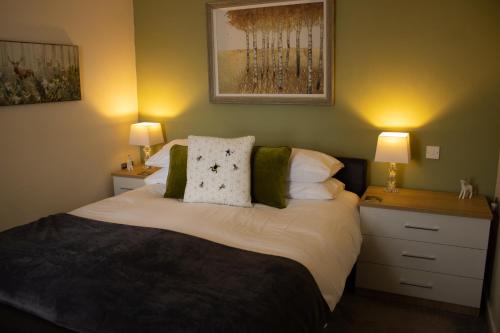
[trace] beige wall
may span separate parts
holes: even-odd
[[[133,9],[132,0],[1,0],[0,5],[0,39],[74,44],[79,45],[82,95],[82,101],[8,107],[0,107],[0,230],[16,225],[29,222],[47,214],[67,211],[108,196],[112,194],[112,182],[109,174],[130,153],[137,157],[138,149],[127,145],[129,125],[137,120],[137,109]]]
[[[492,324],[496,327],[497,333],[500,329],[500,230],[497,230],[496,247],[494,258],[495,262],[494,262],[489,299],[490,313],[492,315],[491,319],[494,324]],[[500,200],[500,157],[499,155],[498,170],[496,186],[496,196],[497,200]],[[497,215],[500,208],[500,206],[497,210]],[[497,216],[497,222],[498,220],[498,214]]]
[[[140,119],[165,121],[167,139],[183,137],[190,134],[229,136],[254,134],[258,144],[289,145],[314,148],[340,156],[354,156],[373,160],[377,135],[383,130],[407,130],[411,132],[413,160],[410,165],[400,167],[401,185],[408,187],[458,191],[460,178],[473,177],[481,193],[493,196],[500,136],[500,0],[354,0],[336,1],[335,105],[331,107],[209,104],[208,89],[206,30],[206,0],[135,0],[134,5]],[[371,163],[370,183],[383,185],[387,172],[387,163]],[[441,145],[441,159],[437,161],[424,159],[425,145]]]

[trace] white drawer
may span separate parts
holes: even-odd
[[[428,272],[393,267],[367,263],[358,263],[356,285],[363,288],[372,289],[415,297],[479,308],[480,306],[482,287],[483,280]]]
[[[486,251],[482,250],[452,246],[412,241],[365,235],[363,239],[360,261],[382,264],[401,267],[462,276],[483,279],[486,256]]]
[[[141,187],[145,185],[144,180],[140,178],[135,178],[125,177],[113,176],[114,194],[115,195]]]
[[[483,219],[433,214],[368,207],[360,207],[362,233],[368,235],[372,235],[433,243],[453,245],[481,249],[487,249],[489,235],[490,221]]]

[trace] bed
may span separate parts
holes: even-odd
[[[320,332],[342,294],[347,278],[358,256],[361,243],[357,203],[366,186],[366,160],[342,158],[345,168],[335,176],[346,184],[346,190],[333,201],[290,200],[288,208],[281,210],[258,204],[251,208],[201,204],[185,204],[175,200],[162,198],[163,188],[159,185],[151,185],[79,208],[67,214],[59,214],[0,233],[0,329],[7,331],[65,332],[69,331],[90,332],[277,332]]]

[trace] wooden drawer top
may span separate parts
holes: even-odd
[[[401,189],[396,193],[391,193],[385,192],[384,187],[376,186],[370,186],[361,199],[360,206],[401,210],[448,215],[485,219],[492,220],[492,215],[491,210],[485,197],[481,195],[476,195],[471,199],[466,199],[460,200],[457,193],[443,192],[423,190]],[[380,198],[382,201],[374,200],[367,200],[366,198],[371,196]]]
[[[134,166],[134,170],[130,171],[126,169],[113,172],[112,171],[112,176],[124,177],[131,178],[138,178],[143,179],[155,172],[159,170],[160,168],[155,167],[147,168],[143,165],[137,165],[139,166]]]

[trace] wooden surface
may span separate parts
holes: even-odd
[[[155,167],[147,168],[143,165],[137,165],[139,166],[134,166],[134,170],[130,171],[126,170],[128,169],[120,170],[116,171],[112,173],[112,176],[124,177],[133,178],[138,178],[143,179],[160,169],[160,168]]]
[[[385,192],[384,187],[376,186],[370,186],[361,199],[360,204],[361,206],[413,211],[427,213],[449,215],[478,218],[492,220],[492,214],[487,201],[485,197],[481,195],[476,195],[471,199],[458,200],[458,193],[443,192],[422,190],[401,189],[396,193],[391,193]],[[374,196],[383,199],[379,202],[374,200],[366,200],[367,196]]]

